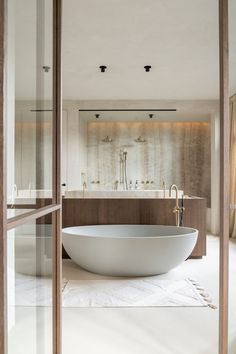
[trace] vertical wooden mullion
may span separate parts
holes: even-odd
[[[4,115],[5,117],[4,99],[5,93],[4,95],[5,87],[4,89],[5,75],[5,42],[6,16],[6,0],[0,0],[0,199],[1,203],[0,208],[0,353],[7,354],[7,267],[6,232],[6,206],[7,208],[6,199],[6,149],[5,122]]]
[[[61,23],[61,9],[62,7],[61,0],[53,0],[53,204],[61,204],[61,109],[62,111],[61,102]],[[61,230],[61,208],[54,213],[53,220],[53,289],[53,354],[61,354],[61,290],[62,286],[61,282],[62,264],[62,253]]]
[[[229,268],[228,264],[229,260],[229,191],[230,161],[229,157],[230,143],[230,130],[229,107],[229,69],[228,46],[228,0],[219,0],[219,44],[220,66],[220,285],[219,296],[220,300],[219,319],[219,354],[228,354],[228,274]]]

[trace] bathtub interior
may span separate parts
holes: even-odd
[[[77,236],[75,235],[90,237],[108,237],[131,238],[140,238],[145,237],[149,238],[164,237],[173,237],[196,233],[197,230],[187,227],[181,227],[161,225],[126,225],[128,224],[122,225],[97,225],[85,226],[71,227],[63,229],[63,233]]]

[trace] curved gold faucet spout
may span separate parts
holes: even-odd
[[[180,207],[179,206],[178,192],[178,188],[176,184],[172,184],[169,189],[169,196],[170,198],[172,194],[172,190],[175,190],[176,194],[176,204],[173,210],[173,214],[174,212],[176,216],[176,226],[179,227],[180,225],[180,212],[181,214],[184,210],[184,208]]]
[[[176,207],[180,206],[179,205],[178,198],[178,188],[176,184],[172,184],[169,189],[169,197],[173,196],[172,195],[172,190],[175,190],[176,194]]]

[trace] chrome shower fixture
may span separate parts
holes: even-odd
[[[123,150],[120,150],[120,183],[124,184],[123,185],[123,189],[125,190],[128,190],[127,173],[127,151]]]
[[[134,140],[135,142],[140,143],[144,143],[148,141],[141,136],[138,137],[138,138]]]
[[[109,143],[110,143],[114,140],[108,136],[106,136],[103,140],[102,138],[102,142]]]

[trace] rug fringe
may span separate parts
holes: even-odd
[[[62,281],[62,293],[64,291],[66,286],[67,286],[68,282],[69,281],[65,278],[63,278]]]
[[[199,294],[202,298],[208,307],[212,309],[217,309],[217,306],[213,305],[212,303],[213,301],[210,296],[200,284],[199,282],[193,279],[189,278],[188,279],[198,292]]]

